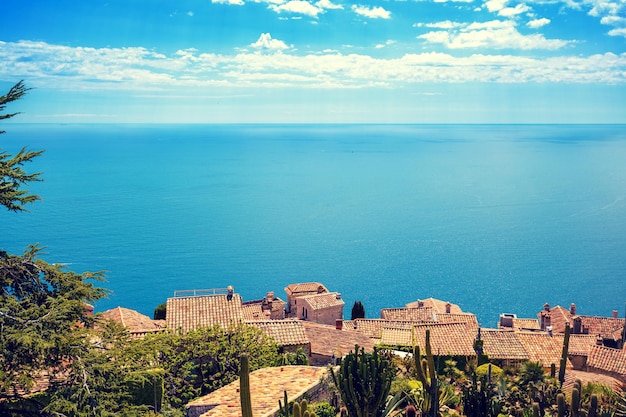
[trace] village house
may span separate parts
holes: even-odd
[[[345,303],[342,299],[340,294],[336,292],[315,294],[298,297],[298,310],[297,317],[302,320],[312,321],[316,323],[331,325],[335,324],[336,320],[343,320],[343,308]]]
[[[286,319],[284,320],[270,320],[260,321],[260,320],[248,322],[249,324],[262,330],[269,336],[275,340],[280,347],[282,352],[288,352],[295,353],[300,347],[308,357],[311,355],[311,343],[302,321],[293,319]]]
[[[262,300],[244,301],[242,304],[243,312],[243,316],[246,321],[263,320],[281,320],[285,318],[285,307],[286,303],[282,300],[274,295],[274,292],[271,291],[266,293],[266,295]]]
[[[318,294],[329,293],[328,289],[320,283],[316,282],[309,282],[307,283],[297,283],[288,285],[284,290],[285,290],[287,297],[286,313],[288,317],[297,317],[298,313],[298,299],[305,296]]]
[[[570,327],[571,334],[585,334],[597,336],[602,339],[602,345],[619,349],[624,348],[624,334],[625,320],[618,317],[618,311],[613,309],[611,317],[592,316],[578,315],[576,304],[572,303],[568,309],[560,306],[552,307],[546,302],[543,310],[537,314],[540,324],[541,330],[556,333],[564,333],[566,325]]]

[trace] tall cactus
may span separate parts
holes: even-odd
[[[579,416],[580,406],[580,393],[579,389],[575,387],[572,391],[572,394],[570,415],[573,417],[577,417]]]
[[[592,394],[590,398],[590,403],[588,411],[588,417],[597,417],[598,402],[598,398],[596,394]]]
[[[538,403],[537,402],[533,402],[532,405],[532,413],[533,417],[540,417],[540,408]]]
[[[294,402],[290,413],[289,407],[289,403],[286,390],[284,392],[284,405],[279,399],[279,415],[282,417],[315,417],[314,411],[308,410],[308,403],[306,398],[299,402]]]
[[[562,386],[565,380],[565,375],[567,362],[569,345],[570,333],[571,332],[570,327],[568,323],[566,323],[564,336],[562,353],[560,361],[559,374],[558,378],[561,386]]]
[[[372,353],[367,353],[356,344],[354,352],[350,352],[342,361],[340,368],[337,374],[331,367],[331,374],[335,385],[339,390],[341,398],[347,409],[349,417],[383,417],[388,395],[391,388],[391,383],[395,376],[395,371],[393,363],[378,353],[376,347]]]
[[[249,376],[250,372],[249,367],[249,359],[247,354],[242,354],[240,360],[240,398],[242,414],[242,417],[253,417],[252,410],[251,398],[250,389],[250,381]]]
[[[565,417],[565,407],[566,407],[564,394],[560,393],[558,394],[557,395],[557,408],[558,412],[557,416],[560,417]]]
[[[430,399],[430,408],[428,411],[428,416],[436,417],[439,409],[438,386],[437,374],[431,347],[430,342],[430,330],[426,328],[425,339],[425,347],[426,355],[423,359],[422,357],[419,346],[415,346],[413,353],[417,375]]]

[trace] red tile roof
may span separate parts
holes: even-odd
[[[528,330],[540,330],[540,324],[537,319],[529,318],[513,318],[513,329]]]
[[[606,339],[621,340],[622,334],[622,330],[624,326],[624,319],[622,318],[603,317],[595,316],[574,316],[580,318],[583,329],[583,332],[591,335],[600,335]]]
[[[568,354],[587,355],[592,347],[596,346],[597,337],[593,335],[571,334],[570,337],[568,349]],[[562,349],[564,334],[553,334],[553,336],[558,342]]]
[[[100,314],[98,318],[113,320],[119,323],[130,332],[132,336],[141,336],[153,332],[163,331],[165,326],[162,321],[154,321],[147,316],[131,309],[120,307],[116,307],[116,308],[108,310]]]
[[[531,359],[524,346],[520,341],[515,332],[508,330],[489,329],[481,328],[481,340],[483,340],[483,351],[490,359],[505,360],[517,360],[522,361]]]
[[[435,321],[439,323],[464,323],[475,329],[479,328],[476,316],[471,313],[454,313],[448,314],[444,313],[440,313],[435,315]]]
[[[426,307],[432,308],[433,312],[438,313],[446,313],[446,307],[448,303],[450,306],[450,313],[464,313],[458,305],[436,299],[432,297],[424,300],[418,300],[414,302],[406,304],[406,308],[422,308]]]
[[[328,357],[334,356],[339,358],[354,350],[356,343],[367,351],[372,352],[375,344],[371,338],[360,332],[345,327],[341,330],[337,330],[335,326],[332,326],[305,321],[304,320],[303,325],[308,338],[311,342],[311,353]]]
[[[353,320],[347,320],[343,322],[343,329],[350,329],[358,331],[372,338],[380,340],[383,328],[404,328],[411,329],[415,322],[404,322],[391,320],[375,319],[357,319]]]
[[[242,300],[240,294],[234,294],[230,301],[227,295],[221,294],[212,295],[189,297],[180,297],[168,298],[166,310],[166,319],[168,327],[173,330],[179,329],[184,332],[195,329],[210,327],[217,325],[225,327],[242,322],[243,318]]]
[[[301,346],[309,344],[309,339],[306,334],[302,321],[286,319],[287,320],[277,320],[255,321],[248,322],[248,324],[259,328],[276,341],[279,346]]]
[[[388,320],[419,322],[430,322],[435,321],[434,313],[431,307],[426,307],[422,308],[386,308],[381,310],[381,319]]]
[[[552,364],[559,366],[563,345],[563,339],[551,336],[546,332],[519,331],[515,333],[529,355],[529,361],[538,362],[544,367],[548,368]],[[567,365],[571,368],[571,363]]]
[[[619,375],[623,378],[626,377],[626,350],[622,349],[622,350],[615,349],[602,346],[594,346],[590,351],[587,362],[587,366],[591,368]]]
[[[341,298],[341,294],[334,292],[330,293],[325,293],[315,294],[303,296],[300,298],[308,303],[314,311],[318,310],[322,310],[334,307],[340,306],[344,306],[345,302]]]
[[[285,390],[290,401],[299,399],[320,385],[327,372],[326,367],[292,366],[283,366],[281,367],[265,368],[254,371],[250,375],[251,399],[254,417],[269,417],[278,412],[278,400],[283,400]],[[187,404],[188,415],[199,415],[196,410],[203,410],[201,417],[241,417],[240,395],[239,390],[241,381],[237,380],[220,389]]]
[[[285,302],[279,298],[275,297],[272,300],[271,305],[266,298],[258,300],[248,301],[242,303],[243,318],[248,321],[255,320],[264,320],[276,317],[273,319],[283,319],[285,314],[284,313]]]
[[[477,334],[476,329],[463,323],[452,323],[448,324],[419,324],[414,326],[414,335],[416,343],[421,347],[425,346],[425,338],[426,330],[430,329],[430,338],[432,351],[434,355],[438,355],[445,356],[449,355],[470,356],[475,356],[474,344]]]
[[[327,288],[323,284],[316,282],[309,282],[307,283],[297,283],[288,285],[284,290],[288,295],[293,296],[297,296],[310,294],[323,293],[328,292]]]

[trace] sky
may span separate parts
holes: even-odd
[[[21,79],[33,90],[9,109],[23,113],[10,121],[30,123],[626,123],[626,2],[622,0],[123,0],[0,0],[0,95]]]

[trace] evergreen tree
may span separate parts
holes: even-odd
[[[30,162],[36,157],[40,155],[44,151],[28,151],[23,147],[17,154],[13,155],[0,149],[0,205],[4,206],[11,211],[23,211],[25,204],[34,202],[40,199],[39,196],[32,194],[20,188],[31,181],[41,181],[40,177],[41,173],[28,173],[24,171],[22,167],[26,162]],[[28,90],[24,85],[22,81],[13,86],[6,95],[0,96],[0,112],[4,111],[6,105],[23,97]],[[8,119],[13,117],[19,113],[9,113],[5,114],[0,114],[0,120]],[[5,133],[5,130],[0,130],[0,134]]]
[[[352,308],[351,315],[351,320],[354,320],[358,318],[365,318],[365,310],[363,305],[361,301],[355,301],[355,302]]]

